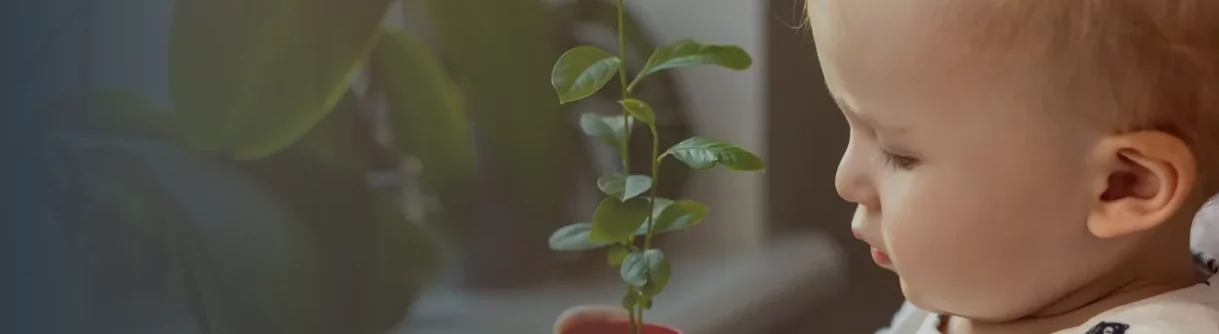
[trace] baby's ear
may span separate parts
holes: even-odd
[[[1169,220],[1188,200],[1195,182],[1196,160],[1186,143],[1176,136],[1156,131],[1142,131],[1110,136],[1101,140],[1093,149],[1092,161],[1096,204],[1088,218],[1087,227],[1091,233],[1101,238],[1113,238],[1152,229]]]

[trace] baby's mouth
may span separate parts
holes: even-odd
[[[891,266],[892,264],[891,260],[888,254],[875,247],[871,247],[870,250],[872,258],[874,262],[881,266],[886,267]]]
[[[872,258],[877,265],[887,268],[889,268],[892,266],[892,261],[889,255],[875,246],[871,246],[874,244],[866,239],[863,235],[859,230],[853,230],[853,233],[856,238],[867,243],[870,247],[870,251]]]

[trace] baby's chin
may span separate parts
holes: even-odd
[[[906,281],[899,276],[899,280],[902,293],[906,300],[920,309],[931,313],[954,317],[962,317],[985,322],[1005,322],[1015,320],[1027,315],[1027,313],[1012,312],[1013,310],[1001,308],[992,310],[997,312],[986,313],[985,308],[992,306],[990,302],[984,302],[988,305],[967,305],[945,299],[943,294],[934,294],[927,291],[913,291]]]
[[[891,263],[885,264],[879,264],[878,262],[877,266],[888,271],[892,272],[897,273],[895,266]]]
[[[912,291],[907,282],[899,276],[900,287],[903,295],[910,303],[922,310],[933,313],[951,316],[958,316],[940,307],[939,302],[920,294],[916,291]]]

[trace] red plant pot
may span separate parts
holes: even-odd
[[[625,320],[617,320],[619,321],[593,322],[582,323],[571,327],[561,334],[636,334],[631,331],[630,322]],[[641,334],[682,334],[679,330],[666,326],[654,324],[645,324]]]

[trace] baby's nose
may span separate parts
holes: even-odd
[[[848,145],[848,149],[840,162],[835,178],[835,185],[838,195],[845,200],[854,203],[870,207],[874,210],[878,208],[879,202],[871,176],[864,160],[859,154],[854,154],[852,145]]]

